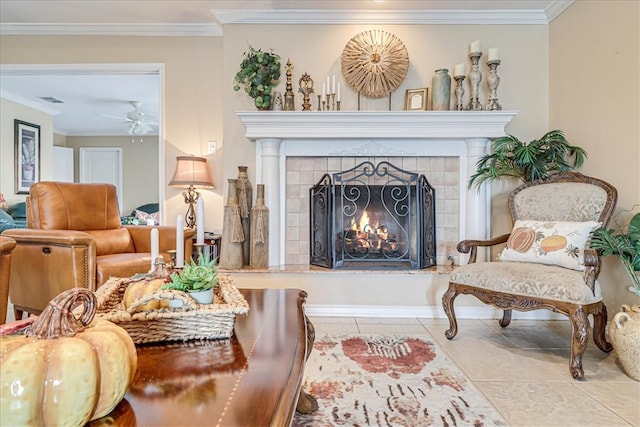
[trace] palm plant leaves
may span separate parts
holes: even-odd
[[[586,151],[580,147],[570,145],[561,130],[553,130],[548,132],[539,139],[533,140],[527,143],[521,141],[513,135],[509,135],[496,139],[493,143],[493,152],[480,158],[476,164],[476,173],[471,176],[469,182],[469,188],[474,185],[478,187],[485,182],[490,182],[505,176],[515,177],[524,182],[547,178],[551,174],[555,172],[564,172],[580,168],[587,156]]]

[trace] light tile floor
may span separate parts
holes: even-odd
[[[470,379],[512,426],[535,427],[549,426],[584,427],[640,426],[640,384],[626,376],[617,362],[614,352],[608,354],[599,350],[591,339],[582,360],[586,379],[582,381],[573,380],[569,372],[570,326],[567,321],[539,321],[513,320],[507,328],[500,327],[496,320],[458,320],[458,335],[452,340],[447,340],[444,335],[449,323],[446,319],[413,318],[409,319],[318,317],[310,317],[317,333],[340,334],[423,334],[434,340]]]

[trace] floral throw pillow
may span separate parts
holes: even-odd
[[[500,255],[500,261],[530,262],[559,266],[580,271],[584,270],[584,249],[590,237],[591,232],[601,226],[600,222],[591,221],[583,222],[568,222],[517,220],[507,242],[507,246]]]
[[[159,216],[160,216],[159,212],[151,213],[147,213],[143,211],[137,210],[135,210],[135,215],[137,220],[142,224],[149,224],[148,220],[152,220],[154,224],[155,225],[159,224]]]

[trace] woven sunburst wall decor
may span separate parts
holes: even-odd
[[[346,45],[343,51],[341,62],[342,71],[346,81],[352,88],[366,96],[375,97],[385,96],[397,88],[404,80],[408,72],[409,58],[406,48],[400,39],[393,34],[380,30],[368,30],[360,33],[353,37]]]

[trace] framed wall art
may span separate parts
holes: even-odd
[[[405,97],[405,110],[409,111],[414,110],[426,110],[427,108],[428,88],[423,88],[421,89],[407,89]]]
[[[31,185],[40,180],[40,126],[16,119],[14,120],[15,140],[14,154],[15,158],[15,166],[14,170],[15,178],[15,194],[28,194]]]

